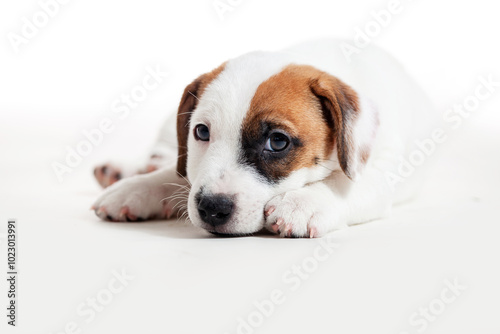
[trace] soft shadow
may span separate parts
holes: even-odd
[[[264,229],[251,235],[233,236],[215,235],[205,230],[194,226],[190,223],[184,220],[169,219],[171,220],[152,220],[141,222],[114,222],[98,220],[98,223],[112,229],[123,230],[128,230],[143,233],[147,233],[155,236],[159,236],[167,238],[184,239],[220,239],[243,238],[255,237],[264,238],[277,238],[277,236]]]
[[[217,238],[208,232],[200,228],[194,226],[185,221],[181,220],[169,219],[171,220],[150,220],[142,222],[112,222],[99,220],[99,224],[105,225],[109,228],[120,230],[128,230],[136,232],[149,234],[168,238],[183,239],[204,239]]]

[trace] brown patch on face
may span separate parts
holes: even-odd
[[[354,152],[351,127],[358,109],[358,101],[356,93],[348,86],[333,76],[309,66],[301,65],[289,65],[280,72],[262,83],[258,88],[251,102],[248,113],[243,123],[242,131],[243,161],[256,167],[259,172],[271,182],[275,182],[286,177],[292,172],[299,169],[315,165],[329,158],[336,144],[339,152],[339,160],[344,171],[348,175],[348,162],[351,152]],[[288,134],[290,138],[290,143],[286,152],[271,152],[264,149],[268,137],[276,131],[282,131]]]
[[[186,169],[187,165],[187,144],[189,133],[189,122],[192,114],[198,103],[198,102],[207,86],[225,69],[225,62],[221,66],[211,71],[200,76],[185,88],[178,110],[177,119],[178,156],[177,172],[184,177],[187,175]]]

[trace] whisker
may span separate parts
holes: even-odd
[[[189,185],[190,186],[192,186],[191,182],[185,177],[178,172],[177,173],[178,175],[186,181]]]
[[[334,170],[319,163],[316,164],[318,165],[333,172]]]
[[[171,185],[180,187],[185,189],[188,188],[189,190],[189,187],[185,185],[183,185],[176,183],[164,183],[161,185]]]
[[[199,98],[190,91],[187,92],[194,97],[199,101]]]

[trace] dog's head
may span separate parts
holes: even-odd
[[[264,227],[264,206],[273,196],[325,178],[332,173],[341,173],[353,180],[357,178],[368,158],[376,121],[369,109],[353,89],[335,77],[310,66],[284,63],[259,53],[229,61],[211,72],[202,75],[186,87],[178,110],[177,127],[179,150],[177,170],[180,175],[187,177],[192,184],[188,200],[188,213],[193,224],[214,233],[237,235],[256,232]]]

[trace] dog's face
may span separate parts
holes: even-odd
[[[186,88],[179,107],[177,125],[179,148],[178,173],[187,177],[192,184],[188,200],[188,213],[193,224],[214,233],[236,235],[247,234],[259,231],[264,225],[264,206],[273,197],[279,194],[325,178],[336,170],[353,180],[360,171],[369,154],[369,147],[357,142],[355,125],[361,113],[359,97],[351,88],[336,78],[312,67],[303,65],[271,64],[259,55],[250,55],[245,58],[233,60],[198,78]]]

